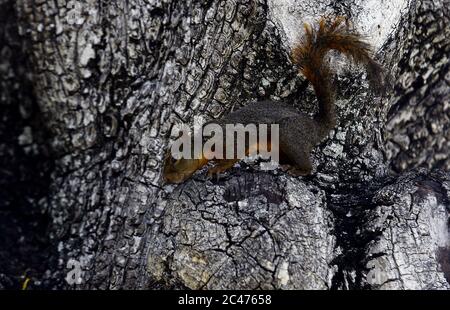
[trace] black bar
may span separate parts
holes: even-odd
[[[450,304],[450,291],[0,291],[0,302],[3,309],[48,309],[52,308],[63,309],[73,308],[84,309],[97,305],[102,309],[110,308],[130,310],[135,306],[141,309],[165,309],[160,307],[192,308],[205,309],[245,307],[269,308],[278,307],[298,307],[295,309],[308,309],[312,306],[316,307],[325,306],[352,308],[361,310],[367,307],[390,308],[394,305],[393,302],[400,302],[402,310],[407,306],[421,307],[444,306],[446,310]],[[6,304],[9,304],[15,308],[5,308]]]

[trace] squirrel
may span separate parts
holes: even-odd
[[[364,65],[366,70],[370,85],[377,91],[383,91],[386,82],[383,68],[373,59],[370,45],[364,41],[360,34],[350,29],[348,22],[345,17],[328,18],[322,17],[315,29],[309,24],[304,23],[305,37],[292,48],[291,58],[293,63],[298,66],[299,70],[312,85],[318,100],[319,108],[318,113],[313,117],[301,113],[294,107],[284,103],[271,101],[254,102],[215,121],[220,124],[279,124],[279,145],[280,163],[288,164],[292,167],[288,172],[294,175],[304,176],[311,174],[312,166],[310,159],[310,153],[313,148],[327,137],[329,133],[336,125],[336,116],[334,104],[334,90],[331,80],[332,74],[325,57],[328,51],[335,50],[343,54],[356,63]],[[175,160],[169,153],[165,160],[163,170],[163,177],[167,183],[181,183],[210,161],[203,154],[197,159],[182,159]],[[216,175],[232,167],[240,159],[213,159],[216,165],[208,170],[208,176]],[[246,152],[250,146],[246,145]]]

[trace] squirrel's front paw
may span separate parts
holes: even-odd
[[[232,167],[238,160],[234,159],[230,160],[221,160],[217,161],[216,166],[209,168],[208,171],[207,176],[208,174],[208,178],[212,178],[214,176],[218,177],[217,178],[218,181],[219,179],[219,175]]]

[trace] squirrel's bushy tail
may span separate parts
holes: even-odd
[[[319,101],[319,114],[316,116],[329,126],[334,127],[335,123],[334,102],[333,98],[334,94],[330,79],[331,74],[328,64],[325,60],[326,53],[331,50],[335,50],[345,55],[356,63],[362,64],[366,67],[368,76],[372,86],[378,90],[382,87],[383,79],[383,72],[381,66],[371,58],[371,48],[369,44],[363,40],[361,35],[349,29],[348,23],[344,17],[338,17],[332,20],[328,18],[321,18],[316,29],[305,23],[305,37],[292,51],[292,58],[294,63],[299,66],[300,70],[313,86]]]

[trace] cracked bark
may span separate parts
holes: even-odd
[[[398,1],[392,10],[392,3],[383,2],[377,11],[386,21],[379,24],[369,1],[270,1],[256,0],[198,1],[86,1],[74,7],[71,1],[22,1],[0,1],[16,13],[1,21],[12,26],[13,36],[3,36],[5,54],[0,70],[17,70],[1,76],[2,99],[13,135],[1,126],[2,142],[1,158],[20,159],[12,173],[2,172],[2,179],[10,183],[13,177],[27,176],[27,184],[41,184],[41,190],[33,196],[14,186],[10,191],[31,198],[22,204],[42,213],[50,220],[44,254],[51,258],[41,270],[22,257],[19,270],[1,269],[0,283],[7,288],[20,280],[21,268],[32,268],[30,287],[66,287],[67,260],[79,260],[83,270],[82,284],[75,288],[198,288],[370,289],[450,288],[448,214],[450,206],[449,143],[449,42],[449,1]],[[326,13],[346,14],[372,36],[379,58],[393,75],[394,89],[381,99],[370,92],[361,70],[345,65],[338,65],[338,126],[314,152],[314,175],[296,179],[279,171],[261,172],[255,164],[242,162],[217,181],[206,180],[203,170],[182,185],[162,185],[161,165],[174,123],[190,123],[196,115],[212,119],[254,100],[271,99],[288,101],[305,112],[315,112],[314,94],[288,61],[289,49],[302,22]],[[29,96],[30,106],[40,107],[34,122],[13,113],[24,101],[23,96]],[[25,89],[32,82],[34,96],[28,91],[8,92],[13,82]],[[7,148],[20,153],[27,148],[37,150],[30,156],[9,155]],[[35,244],[29,234],[37,234],[26,230],[16,233],[17,238],[28,236],[26,244]],[[39,175],[30,175],[36,161],[43,163]],[[25,127],[36,139],[23,143]],[[25,247],[21,257],[32,256],[37,250]],[[26,58],[32,67],[21,70],[20,59]],[[52,157],[33,157],[46,153],[47,146]],[[11,193],[5,192],[5,201],[13,200]],[[4,257],[21,255],[0,251]],[[23,79],[24,72],[31,72],[31,78]]]

